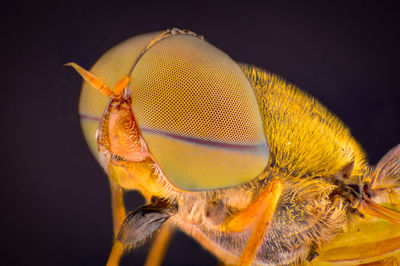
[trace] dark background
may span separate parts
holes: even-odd
[[[289,4],[265,3],[261,4],[244,2],[224,4],[215,0],[214,4],[165,1],[161,4],[154,2],[116,1],[105,3],[94,3],[64,1],[51,3],[6,1],[1,7],[1,84],[2,88],[1,117],[2,136],[1,169],[1,242],[3,246],[0,265],[101,265],[105,263],[112,244],[112,227],[109,188],[106,176],[88,150],[81,133],[77,112],[81,78],[70,69],[62,66],[65,62],[74,61],[87,68],[104,52],[124,39],[142,33],[160,30],[175,26],[190,29],[205,36],[207,40],[227,53],[235,60],[257,65],[280,75],[312,94],[347,124],[368,153],[371,163],[375,163],[391,148],[400,143],[400,95],[399,8],[388,3],[364,1],[348,3],[303,3]],[[165,261],[165,265],[179,264],[216,265],[216,259],[183,233],[174,236]],[[148,247],[148,243],[123,259],[123,265],[143,264]],[[141,196],[133,192],[126,198],[131,209],[143,203]]]

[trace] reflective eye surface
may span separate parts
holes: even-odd
[[[269,158],[269,154],[257,103],[251,85],[238,65],[224,53],[203,40],[194,36],[182,34],[163,39],[147,50],[138,61],[131,75],[130,92],[134,114],[145,141],[156,162],[172,184],[181,189],[191,191],[224,188],[238,185],[250,181],[259,175],[265,168]],[[128,74],[142,50],[158,33],[151,33],[132,38],[116,46],[103,55],[89,71],[111,88],[122,78]],[[84,82],[79,105],[79,111],[83,132],[91,150],[98,158],[96,131],[110,99]]]
[[[130,90],[134,113],[145,140],[151,152],[169,180],[178,187],[185,190],[200,190],[221,188],[238,185],[252,180],[264,170],[268,161],[268,151],[258,107],[251,85],[237,64],[225,54],[205,41],[190,35],[179,35],[164,39],[148,50],[138,62],[133,72]]]

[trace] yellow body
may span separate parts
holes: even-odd
[[[358,179],[368,178],[369,166],[364,153],[359,145],[350,134],[349,130],[334,116],[328,112],[326,108],[319,104],[316,100],[295,88],[278,77],[256,68],[243,66],[245,72],[253,82],[257,98],[262,109],[266,135],[273,155],[277,156],[276,164],[283,168],[295,173],[297,179],[303,175],[332,177],[348,162],[354,160],[354,166],[351,177],[356,184]],[[346,219],[341,229],[332,239],[325,243],[319,251],[319,255],[313,262],[317,265],[352,265],[382,260],[386,258],[400,258],[400,228],[386,219],[378,218],[366,215],[362,218],[357,215],[346,214]],[[377,201],[391,209],[400,211],[400,201],[384,202],[377,198]]]
[[[359,202],[339,189],[342,183],[352,185],[375,184],[363,150],[340,121],[313,98],[276,76],[252,66],[239,65],[249,81],[255,96],[269,150],[267,166],[262,173],[241,185],[224,183],[221,188],[213,189],[222,183],[217,181],[209,189],[190,191],[176,185],[166,176],[146,145],[129,104],[135,105],[135,99],[126,103],[117,99],[117,105],[109,105],[109,98],[85,84],[81,94],[80,111],[82,127],[89,146],[110,177],[113,202],[114,229],[117,235],[119,227],[126,215],[121,190],[138,190],[149,202],[152,197],[162,198],[180,207],[167,223],[174,225],[193,237],[225,263],[230,264],[254,262],[261,265],[303,263],[310,262],[319,265],[335,263],[352,265],[379,261],[383,263],[392,262],[400,258],[400,227],[387,219],[364,213],[364,217],[357,211]],[[142,50],[158,33],[138,36],[119,45],[103,56],[91,69],[91,73],[111,87],[126,76]],[[390,209],[400,211],[397,190],[378,190],[369,197],[374,201]],[[118,263],[120,253],[117,240],[109,263]],[[256,228],[264,228],[261,238],[252,232]],[[126,123],[114,123],[115,117]],[[254,254],[248,256],[250,248],[254,250]],[[256,244],[254,249],[245,243]],[[129,124],[129,130],[124,129]]]

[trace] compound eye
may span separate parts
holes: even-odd
[[[90,70],[92,74],[100,79],[108,86],[113,88],[116,83],[128,74],[132,66],[139,55],[147,44],[149,42],[160,33],[156,32],[133,37],[121,43],[109,50],[103,55],[97,61]],[[110,102],[110,98],[102,93],[98,90],[94,88],[85,81],[82,86],[79,104],[79,112],[82,131],[90,149],[96,158],[98,158],[98,150],[97,145],[96,132],[99,127],[100,121],[109,102]]]
[[[163,39],[146,51],[133,70],[130,90],[134,113],[143,136],[156,161],[170,181],[182,190],[193,191],[225,188],[245,183],[257,177],[265,168],[268,162],[269,154],[258,105],[250,83],[238,65],[224,53],[203,40],[189,35],[178,35]]]

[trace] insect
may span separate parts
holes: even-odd
[[[107,174],[110,180],[115,241],[107,265],[117,265],[124,251],[142,242],[160,228],[160,231],[146,263],[150,265],[160,264],[169,238],[175,227],[190,235],[224,263],[244,265],[282,265],[303,263],[353,265],[373,262],[384,265],[398,263],[400,256],[400,144],[391,150],[375,167],[369,165],[363,150],[340,120],[314,99],[281,78],[254,66],[236,63],[228,56],[193,32],[174,28],[169,30],[136,36],[116,46],[103,55],[89,71],[74,63],[68,63],[84,78],[79,107],[82,128],[89,147]],[[148,203],[127,214],[122,196],[129,190],[138,190]]]

